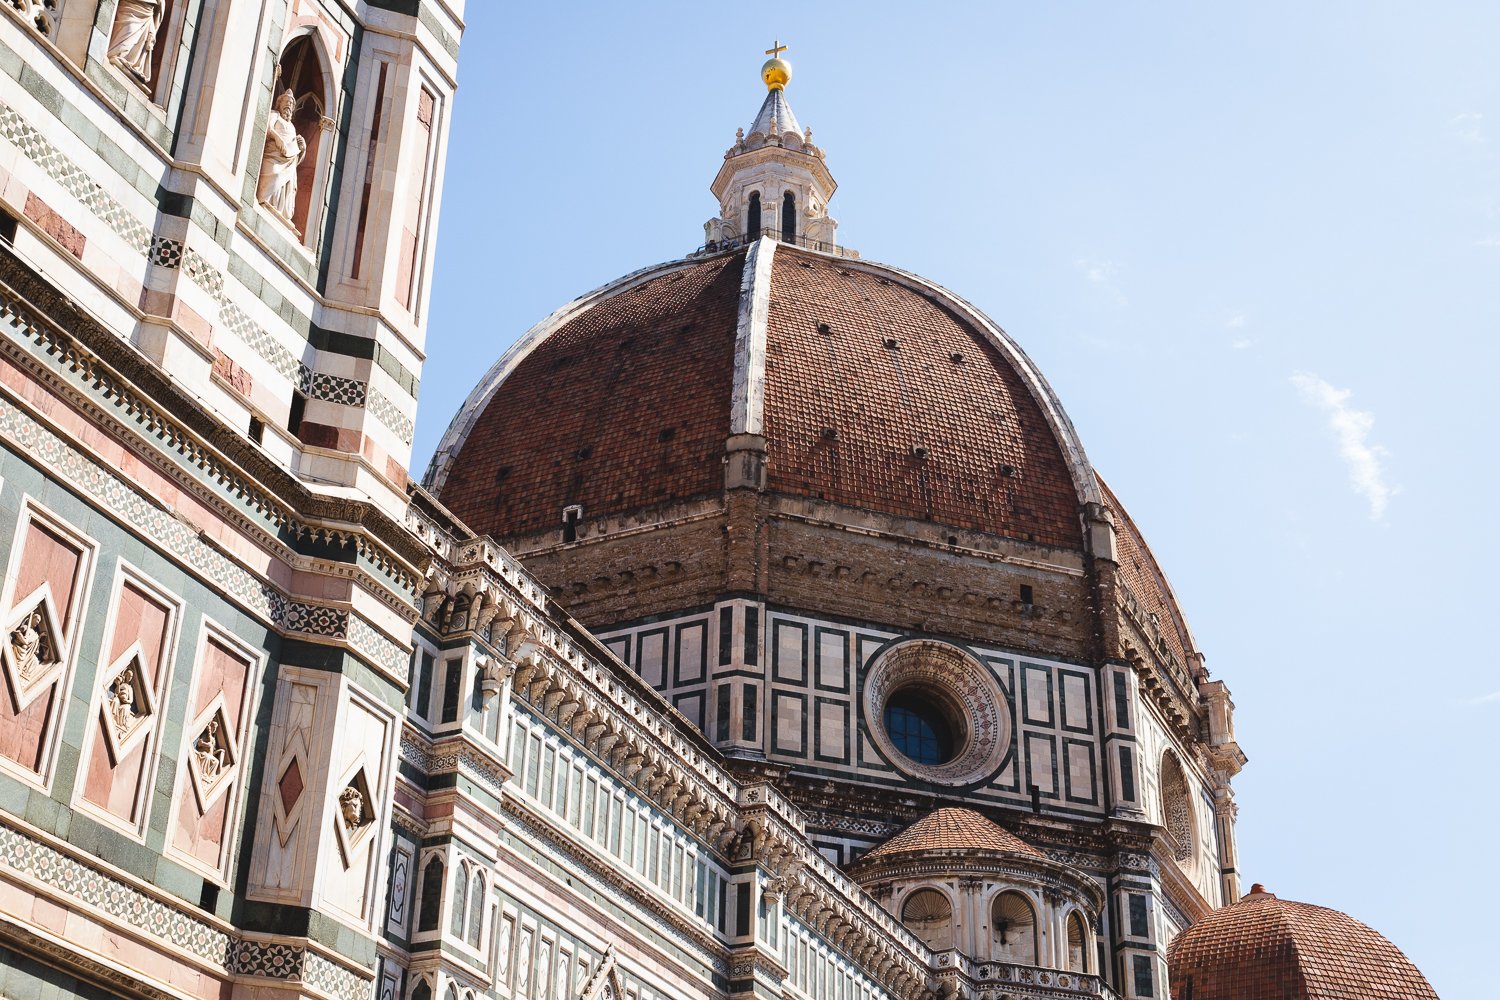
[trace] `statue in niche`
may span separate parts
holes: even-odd
[[[10,636],[11,651],[14,665],[22,680],[29,680],[43,662],[50,662],[55,659],[44,631],[45,627],[41,609],[37,608],[23,619]]]
[[[133,669],[127,668],[119,675],[113,686],[113,692],[109,707],[118,736],[122,739],[128,736],[138,717],[135,707],[136,691],[133,683],[134,675]]]
[[[222,773],[227,762],[226,751],[216,735],[219,725],[218,718],[210,719],[206,728],[195,744],[194,750],[205,785],[212,785]]]
[[[257,200],[291,226],[296,207],[297,185],[297,170],[306,154],[306,142],[297,132],[292,120],[296,107],[296,97],[289,88],[277,98],[268,124],[257,191]]]
[[[351,785],[345,788],[339,795],[340,812],[347,831],[352,833],[359,829],[365,822],[364,811],[364,797],[358,788]]]
[[[151,83],[152,57],[163,14],[164,0],[119,0],[107,53],[109,60],[143,83]]]

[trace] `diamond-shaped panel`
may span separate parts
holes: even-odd
[[[49,587],[44,584],[16,606],[6,627],[4,641],[0,651],[7,683],[17,711],[24,710],[34,699],[48,688],[61,672],[65,661],[63,635]]]
[[[142,648],[136,642],[105,672],[108,677],[101,700],[101,720],[111,761],[117,765],[148,732],[157,710],[155,693],[145,672]]]
[[[187,761],[200,811],[206,812],[220,794],[233,783],[231,776],[238,763],[238,750],[233,733],[224,714],[222,696],[217,698],[198,729]]]
[[[284,813],[289,815],[299,799],[305,787],[305,784],[298,759],[293,757],[278,782],[278,788]]]

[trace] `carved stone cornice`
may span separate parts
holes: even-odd
[[[398,590],[413,592],[428,556],[419,539],[369,501],[314,492],[261,450],[202,407],[156,365],[77,307],[58,289],[38,275],[8,248],[0,245],[0,318],[13,317],[19,329],[70,375],[67,379],[32,358],[27,367],[76,402],[86,402],[93,415],[129,434],[156,444],[142,453],[156,461],[155,448],[176,454],[174,477],[201,499],[221,510],[234,498],[256,513],[271,530],[320,533],[330,541],[357,546],[358,553],[391,577]],[[234,515],[243,528],[263,534],[265,527],[253,526],[243,514]]]

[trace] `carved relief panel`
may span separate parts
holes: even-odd
[[[159,751],[158,742],[167,705],[180,616],[180,601],[134,568],[121,563],[112,590],[109,617],[93,686],[90,730],[78,779],[79,807],[138,836],[145,830]]]
[[[5,608],[0,643],[0,670],[4,675],[4,693],[0,697],[0,766],[34,783],[46,785],[50,778],[59,727],[86,601],[97,544],[30,500],[23,506],[15,532],[0,605]]]
[[[169,852],[202,873],[220,881],[227,881],[229,860],[232,855],[246,767],[245,756],[252,713],[254,684],[262,665],[261,652],[236,638],[230,631],[204,617],[194,660],[195,675],[184,729],[168,844]]]
[[[365,692],[345,681],[340,711],[333,738],[326,782],[318,793],[323,804],[322,823],[328,836],[320,836],[319,888],[316,906],[361,926],[374,928],[380,897],[383,853],[381,832],[389,815],[396,722],[394,716]]]

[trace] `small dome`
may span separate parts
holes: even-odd
[[[1019,855],[1045,859],[1045,855],[1020,838],[974,811],[956,806],[934,810],[862,857],[863,862],[907,853],[924,854],[942,851],[976,850]]]
[[[1239,902],[1215,911],[1177,937],[1167,949],[1173,1000],[1437,1000],[1436,993],[1420,972],[1393,943],[1368,926],[1339,911],[1304,903],[1282,900],[1257,885]]]

